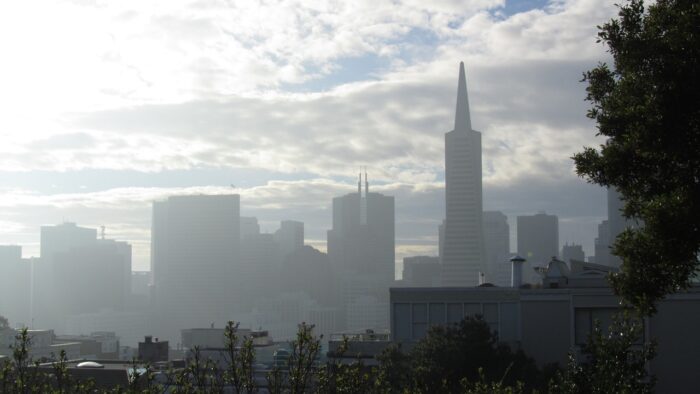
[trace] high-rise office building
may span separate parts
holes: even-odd
[[[55,290],[52,296],[56,301],[54,307],[66,321],[74,315],[85,313],[93,313],[105,309],[113,311],[120,311],[124,309],[131,294],[132,249],[129,243],[106,239],[95,239],[91,244],[73,248],[64,252],[58,252],[53,255]],[[64,321],[57,329],[62,329],[65,325]]]
[[[153,204],[153,212],[151,250],[151,263],[154,287],[157,324],[156,331],[159,336],[176,341],[179,337],[180,329],[189,327],[208,326],[213,323],[221,327],[229,320],[233,319],[237,306],[236,299],[232,297],[232,290],[238,286],[234,267],[238,261],[240,242],[240,195],[197,195],[193,196],[175,196]]]
[[[481,133],[472,129],[470,118],[464,64],[460,63],[457,101],[454,130],[445,134],[445,160],[446,210],[441,258],[442,268],[442,282],[444,286],[474,286],[480,283],[480,275],[484,270],[484,250],[482,226],[482,173],[481,150]]]
[[[487,281],[500,286],[506,286],[510,284],[511,277],[510,246],[510,229],[506,215],[499,211],[485,211],[483,214],[483,229],[486,261],[487,265],[486,269]]]
[[[338,297],[338,305],[345,310],[346,327],[355,327],[359,324],[366,324],[371,317],[362,315],[362,322],[351,320],[359,317],[358,309],[369,308],[373,310],[384,308],[386,313],[381,315],[381,321],[375,321],[370,328],[386,328],[388,323],[388,290],[394,281],[395,269],[395,248],[394,197],[370,191],[365,173],[364,195],[362,191],[362,181],[358,181],[358,192],[333,198],[333,220],[332,229],[327,232],[329,259],[337,281]],[[372,313],[375,317],[380,315]]]
[[[576,260],[581,262],[585,262],[585,254],[582,245],[574,244],[570,244],[566,243],[562,248],[562,252],[561,254],[562,260],[568,264],[570,264],[571,260]]]
[[[402,285],[409,287],[439,287],[441,284],[441,267],[439,261],[439,257],[435,256],[412,256],[403,258],[403,264]]]
[[[613,188],[607,188],[607,214],[608,218],[600,223],[598,227],[598,236],[595,240],[595,255],[594,259],[595,263],[615,267],[619,267],[621,263],[621,259],[612,253],[612,247],[616,240],[617,236],[627,228],[635,226],[635,221],[625,218],[622,213],[624,205],[619,192]]]
[[[41,231],[40,259],[33,263],[33,325],[53,328],[60,332],[65,331],[66,323],[77,314],[94,313],[101,310],[120,311],[124,309],[131,294],[131,274],[132,252],[130,244],[102,238],[97,240],[97,230],[80,227],[73,223],[65,223],[55,226],[42,226]]]
[[[36,327],[62,327],[65,319],[57,307],[62,301],[54,295],[60,290],[60,286],[69,286],[71,283],[60,283],[56,280],[58,267],[56,267],[55,256],[60,253],[70,252],[71,250],[94,245],[97,239],[97,230],[78,226],[74,223],[67,222],[54,226],[42,226],[40,230],[40,258],[32,261],[32,325]]]
[[[608,223],[608,241],[607,243],[609,248],[615,243],[616,237],[627,228],[637,226],[636,221],[625,218],[622,211],[624,207],[624,203],[619,192],[613,188],[608,188],[607,193]],[[622,262],[619,257],[609,252],[608,261],[602,263],[597,261],[596,263],[609,265],[615,267],[619,267]]]
[[[14,328],[19,325],[29,325],[30,321],[30,264],[26,259],[22,259],[22,251],[21,246],[13,245],[0,245],[0,314],[6,317]]]
[[[280,253],[283,258],[304,246],[304,223],[302,222],[290,220],[283,220],[280,224],[280,228],[275,232],[274,237],[279,246]]]
[[[361,180],[358,184],[358,192],[339,197],[333,198],[333,220],[332,229],[328,231],[328,252],[331,264],[338,270],[355,274],[368,274],[390,282],[394,280],[395,262],[395,254],[394,197],[368,191],[369,184],[365,179],[365,192],[362,194]]]
[[[260,226],[257,217],[240,217],[240,236],[241,240],[245,239],[247,236],[260,234]]]
[[[594,260],[595,264],[610,265],[611,260],[610,239],[610,235],[609,220],[604,220],[598,224],[598,235],[594,241],[594,246],[595,250]]]
[[[280,248],[273,235],[268,233],[246,235],[243,239],[240,249],[240,263],[236,265],[236,279],[237,285],[232,290],[239,307],[245,310],[249,310],[263,297],[272,295],[280,288],[282,260]]]
[[[555,215],[549,215],[543,212],[535,215],[521,216],[517,216],[517,236],[518,254],[527,260],[524,267],[523,274],[523,280],[531,282],[537,278],[533,268],[537,266],[546,266],[551,259],[559,254],[559,236],[558,217]]]

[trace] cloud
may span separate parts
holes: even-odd
[[[205,168],[264,171],[303,179],[287,181],[268,179],[263,184],[241,189],[245,212],[257,215],[271,230],[277,220],[288,217],[307,221],[312,239],[325,240],[330,198],[353,188],[344,180],[366,165],[378,189],[397,196],[397,219],[402,224],[399,242],[405,250],[427,247],[443,214],[444,132],[452,129],[458,60],[466,61],[473,125],[482,132],[485,205],[512,215],[544,209],[560,214],[587,245],[592,243],[593,231],[583,237],[600,215],[598,194],[575,177],[570,156],[584,145],[597,145],[594,126],[585,116],[584,85],[578,82],[582,72],[609,57],[595,40],[596,26],[614,15],[614,6],[603,0],[556,0],[541,8],[506,16],[503,0],[456,1],[330,2],[291,0],[275,2],[177,1],[161,3],[139,1],[51,3],[39,14],[30,5],[18,2],[0,5],[0,44],[6,53],[0,77],[0,104],[7,110],[1,122],[0,171],[21,173],[109,170],[118,173],[139,172],[155,178],[177,171],[197,172]],[[6,221],[29,227],[60,221],[65,217],[93,227],[109,221],[116,234],[145,245],[150,201],[175,193],[224,193],[232,190],[213,186],[148,188],[106,186],[100,191],[51,194],[14,190],[0,194],[0,206],[26,214],[26,223],[4,213]],[[346,83],[337,75],[349,59],[377,60]],[[313,92],[313,82],[323,80],[324,88]],[[25,234],[23,241],[36,243]]]
[[[25,132],[26,125],[18,119],[9,129],[8,148],[0,158],[0,170],[56,169],[66,171],[90,168],[149,171],[203,167],[256,168],[289,173],[308,172],[324,176],[347,175],[363,164],[374,168],[380,178],[388,181],[435,180],[442,168],[443,133],[451,128],[457,60],[466,59],[474,125],[484,133],[485,183],[507,182],[524,175],[550,174],[551,168],[570,170],[569,156],[585,144],[595,144],[593,125],[586,119],[583,86],[578,80],[604,53],[594,41],[595,24],[613,11],[602,1],[553,2],[547,7],[504,17],[493,12],[504,4],[499,1],[470,2],[466,10],[447,0],[427,7],[411,1],[388,6],[374,2],[329,5],[301,0],[276,4],[201,2],[163,9],[129,3],[104,7],[68,6],[80,11],[68,20],[101,31],[105,30],[84,19],[95,14],[110,27],[105,48],[97,52],[98,38],[85,56],[73,53],[76,72],[81,72],[81,57],[99,54],[101,63],[84,63],[107,73],[88,78],[100,89],[130,90],[117,101],[97,100],[101,105],[72,106],[79,110],[59,115],[58,122],[41,125],[42,133]],[[401,60],[375,80],[341,85],[323,93],[291,94],[275,89],[282,83],[298,83],[332,73],[344,57],[392,52],[388,48],[410,35],[414,28],[432,32],[437,37],[433,57],[416,62]]]

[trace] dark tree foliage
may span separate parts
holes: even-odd
[[[598,37],[609,49],[614,61],[613,68],[603,63],[584,74],[584,81],[588,81],[587,98],[592,104],[587,116],[597,121],[599,135],[608,138],[599,150],[588,147],[573,157],[579,175],[594,183],[615,188],[624,196],[624,216],[640,220],[642,226],[624,231],[614,243],[613,253],[622,258],[622,271],[611,279],[615,290],[627,302],[646,314],[654,314],[656,302],[666,295],[688,287],[698,268],[698,254],[700,246],[700,3],[696,0],[659,0],[645,9],[642,0],[632,0],[619,7],[619,17],[599,27]]]
[[[313,332],[314,325],[302,322],[299,327],[295,340],[291,342],[292,349],[288,363],[289,392],[292,394],[301,394],[307,392],[314,382],[315,375],[318,369],[316,364],[320,355],[321,347],[321,337],[316,337]]]
[[[578,358],[570,353],[566,370],[552,384],[549,391],[555,393],[581,394],[594,393],[626,393],[635,394],[652,393],[655,385],[655,378],[647,373],[647,364],[655,355],[657,346],[653,343],[642,344],[643,328],[641,320],[626,314],[616,317],[612,326],[607,330],[601,328],[600,324],[596,323],[587,343],[581,350],[581,354]]]
[[[376,382],[376,386],[379,392],[390,394],[394,394],[403,393],[405,388],[409,387],[411,382],[410,357],[402,352],[399,345],[393,344],[387,347],[377,358],[379,365],[376,371],[377,378]]]
[[[417,392],[431,392],[437,388],[444,392],[460,392],[464,390],[464,382],[500,382],[508,386],[515,385],[517,381],[526,382],[528,391],[537,383],[540,373],[532,360],[519,351],[514,352],[507,346],[498,343],[497,338],[483,320],[479,316],[466,318],[457,325],[435,326],[429,330],[425,338],[417,343],[410,353],[411,372]]]

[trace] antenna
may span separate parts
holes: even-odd
[[[367,196],[368,192],[368,186],[367,169],[365,165],[364,169],[365,175],[365,196]]]

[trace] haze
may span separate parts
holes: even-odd
[[[24,2],[0,6],[0,45],[4,48],[0,97],[2,107],[0,159],[0,243],[22,245],[24,257],[38,256],[39,226],[71,221],[92,229],[104,225],[109,237],[133,244],[133,270],[149,270],[151,202],[171,195],[233,193],[241,194],[241,215],[258,217],[263,232],[274,232],[282,218],[305,222],[306,242],[324,251],[332,197],[352,191],[358,170],[366,167],[373,189],[396,198],[396,262],[411,254],[437,254],[437,228],[444,215],[444,177],[443,134],[451,128],[455,96],[456,66],[461,59],[466,62],[473,126],[483,134],[484,209],[506,212],[511,226],[511,242],[515,246],[515,216],[544,210],[560,218],[560,243],[578,242],[592,255],[596,226],[605,216],[605,192],[576,178],[570,156],[584,145],[596,144],[594,126],[585,116],[584,88],[580,74],[607,56],[595,39],[595,25],[615,13],[609,1],[504,1],[406,2],[391,6],[362,1],[330,4],[308,1],[259,4],[248,2],[53,2],[40,7]]]

